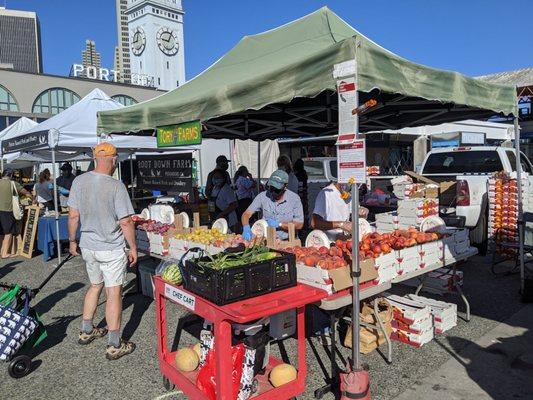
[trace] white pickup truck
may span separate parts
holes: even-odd
[[[428,153],[421,167],[421,175],[437,182],[451,181],[456,180],[456,194],[454,198],[449,200],[449,204],[440,204],[441,215],[463,217],[464,221],[464,226],[471,229],[471,242],[478,245],[481,253],[486,253],[487,245],[488,200],[487,191],[487,181],[491,173],[499,171],[511,172],[516,170],[516,161],[515,150],[511,148],[482,146],[484,147],[455,147],[434,149]],[[532,164],[522,152],[520,158],[523,171],[531,174],[533,170]]]

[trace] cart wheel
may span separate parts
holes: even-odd
[[[175,386],[168,378],[163,376],[163,384],[164,388],[168,391],[170,391],[174,390]]]
[[[27,375],[31,370],[32,361],[30,357],[26,355],[20,355],[13,358],[10,363],[8,367],[8,372],[11,377],[17,379],[21,378]]]

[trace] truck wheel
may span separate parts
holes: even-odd
[[[485,256],[488,251],[488,210],[486,207],[481,214],[478,223],[474,229],[476,239],[477,238],[482,237],[481,241],[478,240],[475,245],[478,249],[479,255]]]

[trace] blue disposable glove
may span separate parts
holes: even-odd
[[[68,196],[69,194],[69,190],[66,189],[62,187],[58,187],[58,191],[61,195]]]
[[[243,233],[242,235],[244,240],[250,241],[252,238],[252,233],[251,229],[249,225],[245,225],[243,228]]]
[[[273,218],[267,218],[267,220],[266,220],[269,227],[271,227],[278,228],[280,225],[280,223],[276,220]]]

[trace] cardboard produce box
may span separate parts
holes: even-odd
[[[330,294],[352,287],[351,266],[327,270],[317,267],[310,267],[301,263],[297,263],[297,281],[324,290]],[[361,275],[360,278],[360,283],[364,283],[376,280],[378,277],[378,272],[375,267],[374,259],[366,259],[360,262]]]
[[[440,203],[444,205],[452,204],[456,196],[456,181],[447,181],[438,183],[428,178],[410,171],[405,171],[405,173],[416,181],[430,186],[426,186],[426,189],[422,191],[422,195],[416,197],[429,198],[438,198]]]

